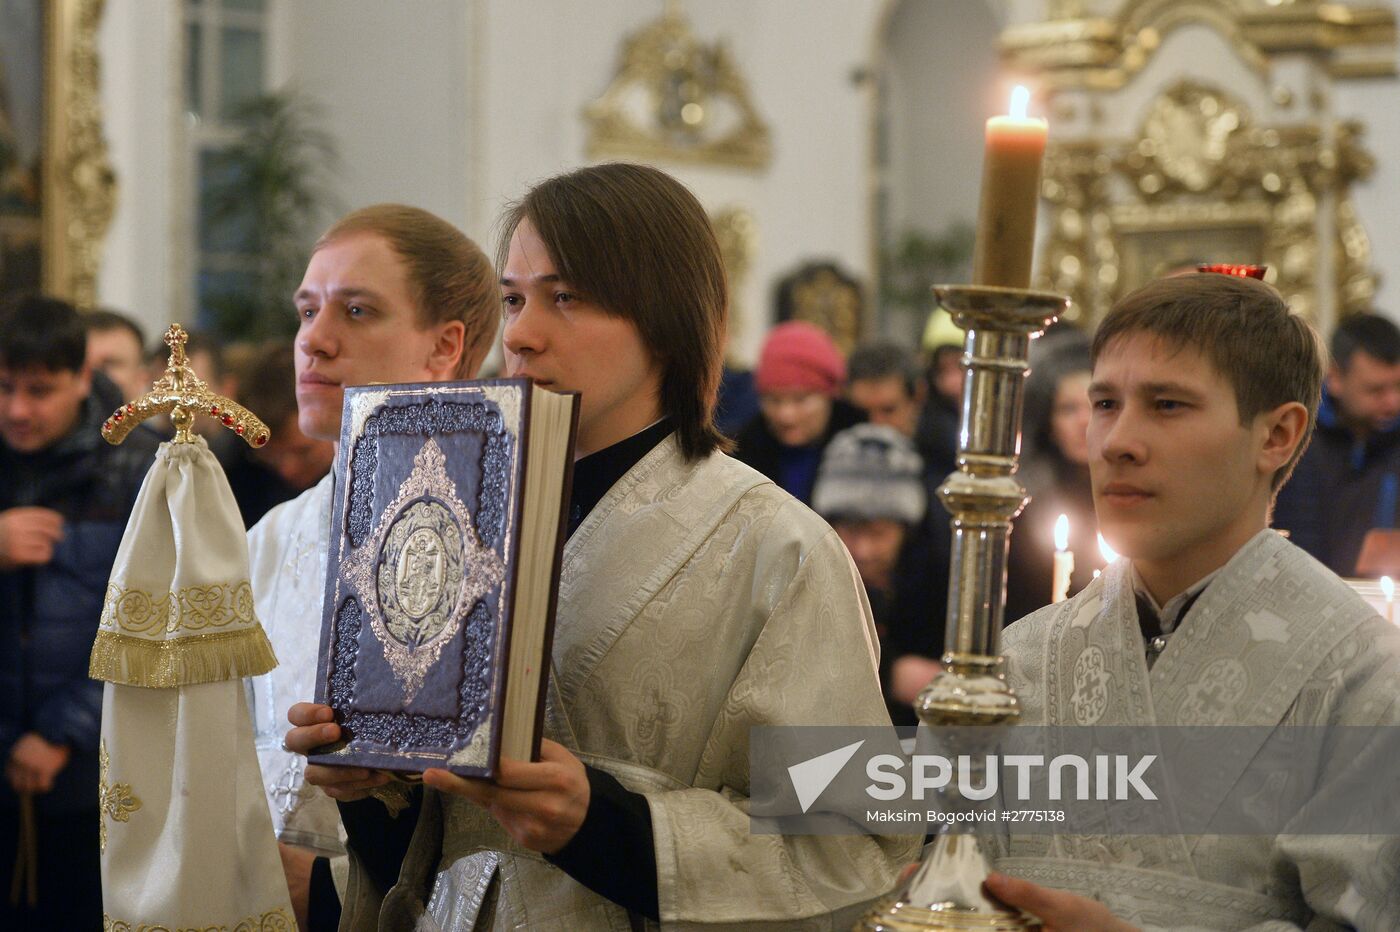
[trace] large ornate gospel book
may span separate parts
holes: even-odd
[[[335,709],[346,737],[311,757],[310,761],[414,772],[441,766],[463,776],[493,778],[499,758],[537,760],[578,414],[578,396],[549,392],[522,380],[347,387],[336,476],[316,700]]]

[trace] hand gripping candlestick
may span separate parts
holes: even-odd
[[[994,138],[1007,125],[1004,117],[988,123],[987,163],[984,170],[977,264],[979,285],[934,287],[938,302],[966,332],[962,364],[966,372],[962,396],[957,468],[939,488],[938,495],[952,516],[953,535],[943,668],[914,703],[921,722],[929,727],[1010,725],[1019,715],[1019,703],[1005,679],[999,645],[1004,609],[1010,523],[1028,501],[1025,489],[1016,480],[1024,390],[1030,340],[1066,310],[1070,301],[1060,295],[1027,290],[1039,175],[1039,149],[1044,143],[1044,122],[1012,119],[1010,140]],[[989,898],[982,890],[988,866],[975,834],[939,834],[924,859],[907,882],[859,923],[862,930],[1019,930],[1040,928],[1039,920]],[[1002,219],[1017,214],[1000,201],[1009,188],[1022,188],[1021,222],[1010,224]],[[1006,182],[1006,158],[1032,175],[1012,186]],[[1009,141],[1010,155],[997,150],[1001,141]]]

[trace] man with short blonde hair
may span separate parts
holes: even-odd
[[[402,205],[384,204],[358,210],[337,221],[318,241],[293,300],[299,321],[294,350],[299,427],[309,437],[338,443],[344,387],[375,382],[421,382],[473,377],[488,351],[499,319],[499,294],[492,265],[481,249],[452,225],[426,211]],[[297,498],[274,508],[249,532],[250,562],[256,610],[278,655],[280,667],[253,682],[253,716],[263,777],[298,916],[306,926],[308,893],[315,881],[317,913],[322,901],[334,908],[326,867],[313,865],[313,856],[342,854],[340,819],[333,801],[302,780],[304,760],[282,749],[287,706],[313,694],[319,642],[333,475],[329,475]]]

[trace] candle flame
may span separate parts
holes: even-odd
[[[1382,576],[1380,580],[1380,584],[1386,600],[1393,601],[1395,592],[1395,585],[1390,576]]]
[[[1118,558],[1118,554],[1110,547],[1101,533],[1098,536],[1098,544],[1100,552],[1106,563],[1111,563]]]
[[[1054,544],[1057,551],[1066,551],[1068,548],[1069,534],[1069,524],[1067,515],[1061,514],[1056,521],[1054,527]]]
[[[1010,116],[1015,119],[1025,119],[1027,115],[1030,93],[1024,85],[1016,85],[1012,91],[1009,110]]]

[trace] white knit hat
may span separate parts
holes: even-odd
[[[927,504],[922,460],[910,440],[890,426],[861,424],[837,433],[826,447],[819,470],[813,495],[813,509],[829,521],[887,519],[915,525],[923,519]]]

